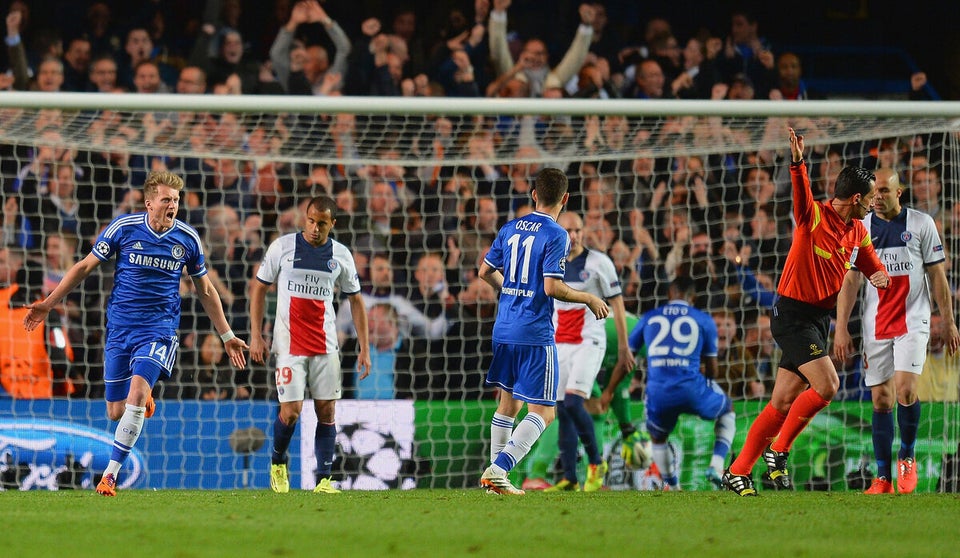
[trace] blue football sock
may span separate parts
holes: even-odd
[[[335,424],[318,423],[315,435],[315,453],[317,461],[316,477],[318,482],[321,479],[330,477],[336,448],[336,428]]]
[[[563,477],[572,482],[577,482],[578,446],[579,442],[576,428],[564,402],[562,401],[557,403],[558,433],[558,444],[561,464],[563,468]]]
[[[288,426],[282,421],[278,415],[274,422],[273,429],[274,439],[271,460],[271,464],[283,464],[287,462],[287,451],[292,437],[295,431],[296,425]]]
[[[877,465],[877,477],[883,477],[889,481],[892,479],[891,467],[892,453],[892,445],[894,437],[894,424],[892,410],[883,411],[879,411],[875,409],[873,413],[872,424],[872,433],[874,452]]]
[[[914,447],[916,442],[921,414],[921,404],[918,399],[914,404],[907,406],[898,403],[897,412],[897,420],[900,431],[901,444],[898,453],[898,459],[903,460],[914,457]]]
[[[595,465],[601,462],[593,420],[584,405],[584,398],[578,395],[565,393],[564,405],[576,428],[577,433],[590,463]]]

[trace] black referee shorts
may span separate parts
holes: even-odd
[[[830,311],[807,303],[781,296],[773,308],[773,315],[771,319],[771,333],[781,349],[783,355],[778,366],[799,374],[799,366],[828,355],[828,339],[830,324]]]

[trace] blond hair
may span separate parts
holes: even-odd
[[[179,191],[184,188],[184,184],[183,179],[171,172],[167,171],[155,171],[150,173],[144,183],[143,188],[144,198],[149,199],[156,195],[160,185],[164,185]]]

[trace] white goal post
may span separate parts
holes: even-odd
[[[839,165],[889,166],[901,174],[908,202],[929,203],[908,186],[915,175],[934,180],[939,191],[929,204],[941,230],[953,290],[960,285],[960,102],[842,101],[671,101],[169,95],[0,93],[0,182],[4,191],[3,244],[24,262],[18,278],[38,296],[89,248],[90,240],[114,215],[139,208],[136,193],[148,171],[166,167],[186,178],[181,217],[200,231],[233,327],[239,336],[248,331],[246,287],[269,239],[297,229],[302,201],[314,195],[332,195],[341,209],[334,234],[356,252],[365,290],[378,289],[368,300],[392,308],[390,324],[399,335],[383,356],[394,376],[368,388],[346,372],[337,476],[349,488],[473,487],[485,463],[495,393],[481,383],[489,357],[493,296],[475,281],[476,264],[496,227],[529,206],[529,182],[542,166],[562,167],[571,180],[570,210],[583,214],[585,244],[608,253],[617,265],[630,312],[640,313],[663,301],[665,283],[677,273],[689,273],[699,285],[699,305],[730,325],[720,378],[737,403],[737,449],[771,386],[777,351],[763,326],[772,290],[792,235],[786,128],[804,133],[815,195],[828,197]],[[254,366],[235,374],[203,345],[212,330],[189,291],[185,291],[181,355],[174,377],[155,388],[159,404],[119,481],[127,488],[266,488],[276,401],[272,369]],[[0,332],[0,476],[2,489],[90,487],[107,461],[113,431],[102,401],[102,334],[109,273],[80,286],[62,311],[62,329],[74,356],[49,348],[49,386],[30,396],[11,347],[26,342],[12,326]],[[856,489],[862,462],[872,469],[869,392],[862,387],[862,362],[844,362],[839,397],[799,439],[791,460],[798,482],[806,488]],[[936,384],[925,402],[917,451],[922,490],[937,490],[944,455],[956,453],[960,435],[960,409],[954,379],[949,394]],[[686,416],[673,439],[683,456],[682,487],[699,490],[712,443],[712,425]],[[553,474],[549,435],[516,474],[519,481]],[[290,448],[295,483],[310,486],[311,438],[304,448]],[[609,416],[597,419],[612,461],[617,461],[617,421]],[[609,483],[629,489],[645,482],[619,465]],[[339,323],[346,364],[356,347],[347,315]],[[641,423],[642,369],[632,386],[634,423]],[[932,354],[954,378],[958,361]],[[12,309],[3,323],[16,325]]]

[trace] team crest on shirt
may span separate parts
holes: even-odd
[[[583,282],[587,281],[590,275],[588,271],[584,270],[580,270],[582,271],[579,274],[579,279],[582,283]]]
[[[900,238],[904,243],[909,242],[912,238],[912,233],[909,231],[905,231],[901,233]]]
[[[332,259],[328,261],[328,268],[332,271],[336,270],[338,266],[338,262],[336,260]]]
[[[104,256],[108,255],[110,252],[110,248],[109,244],[105,241],[101,241],[97,243],[95,248],[98,253]]]
[[[171,254],[173,258],[178,259],[182,258],[185,253],[185,248],[181,245],[174,245],[171,250]]]

